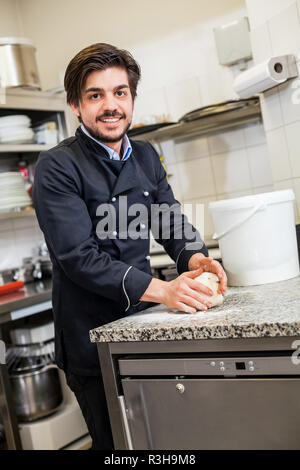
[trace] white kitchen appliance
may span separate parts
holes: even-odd
[[[60,408],[54,413],[46,418],[40,419],[30,423],[25,423],[19,424],[19,429],[23,450],[55,450],[64,449],[68,450],[69,446],[73,450],[78,450],[87,445],[91,440],[81,411],[73,393],[66,384],[64,373],[60,370],[60,376],[63,392],[63,402]]]
[[[39,419],[29,422],[19,423],[19,431],[23,450],[52,450],[67,449],[70,445],[72,450],[81,449],[83,445],[87,445],[91,441],[86,424],[81,411],[74,394],[67,385],[64,372],[58,369],[60,382],[62,388],[63,400],[58,409],[51,414]],[[10,331],[10,335],[13,342],[18,345],[33,344],[42,344],[42,342],[51,340],[54,336],[54,327],[53,322],[32,326],[29,328],[18,328]]]
[[[300,422],[298,410],[300,389],[299,366],[294,363],[286,350],[284,356],[281,351],[225,352],[211,353],[191,352],[183,358],[180,354],[150,355],[148,348],[148,357],[145,353],[138,358],[133,354],[118,358],[120,387],[124,394],[118,396],[122,420],[121,432],[125,433],[128,450],[228,450],[295,450],[300,448],[299,442]],[[218,339],[210,342],[218,343]],[[109,393],[113,393],[112,386]]]

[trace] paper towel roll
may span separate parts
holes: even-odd
[[[234,91],[242,98],[248,98],[258,93],[262,92],[280,84],[291,78],[297,77],[298,73],[295,58],[292,54],[283,56],[272,57],[264,62],[253,67],[237,76],[234,82]]]

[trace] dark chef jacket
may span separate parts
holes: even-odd
[[[45,237],[53,265],[53,310],[55,322],[55,337],[56,359],[58,366],[66,371],[77,374],[90,375],[99,375],[99,364],[96,345],[89,341],[89,330],[146,308],[153,304],[139,301],[152,279],[149,257],[149,239],[119,239],[117,234],[115,239],[100,240],[96,233],[96,227],[101,217],[95,214],[100,203],[113,203],[118,214],[119,196],[127,196],[129,205],[135,203],[146,204],[149,211],[152,203],[164,203],[171,205],[176,203],[158,155],[150,143],[131,141],[132,153],[129,159],[124,162],[111,160],[105,149],[86,135],[78,128],[74,137],[68,138],[52,149],[41,153],[36,166],[33,197],[38,220]],[[188,270],[188,260],[196,251],[208,255],[207,249],[196,239],[163,240],[158,239],[172,259],[176,261],[179,274]],[[139,214],[132,217],[128,216],[128,222]]]

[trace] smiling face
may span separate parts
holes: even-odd
[[[129,128],[131,123],[133,110],[133,101],[129,86],[127,71],[119,67],[112,67],[102,70],[91,72],[88,76],[81,94],[81,99],[78,105],[70,104],[76,116],[80,118],[82,123],[91,135],[115,150],[119,153],[123,137]]]

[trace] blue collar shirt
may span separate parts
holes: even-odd
[[[123,158],[121,159],[119,154],[114,150],[108,146],[104,144],[90,135],[90,134],[86,129],[83,124],[81,124],[81,128],[84,133],[93,140],[103,147],[108,153],[111,160],[125,161],[129,158],[132,152],[132,148],[129,140],[126,134],[124,135],[121,147],[121,150],[123,150]]]

